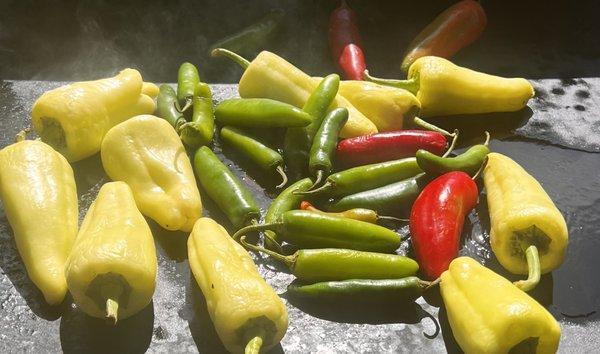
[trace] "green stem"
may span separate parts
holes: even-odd
[[[184,112],[192,106],[192,99],[187,97],[186,102],[183,108],[179,109],[179,107],[176,107],[179,112],[182,113]]]
[[[295,195],[311,195],[319,193],[323,191],[327,191],[329,189],[333,187],[333,183],[329,182],[331,181],[326,181],[322,186],[316,189],[303,191],[297,190],[292,193]]]
[[[453,150],[455,147],[458,140],[459,132],[456,128],[453,134],[454,136],[450,145],[448,149],[442,156],[444,158],[448,156]]]
[[[285,256],[276,252],[272,251],[256,245],[246,242],[246,235],[240,237],[240,243],[246,248],[256,252],[260,252],[265,253],[279,261],[286,264],[290,269],[294,263],[294,258],[289,256]]]
[[[487,146],[489,145],[490,137],[490,133],[487,131],[483,132],[485,133],[486,137],[485,141],[483,145]]]
[[[266,230],[270,230],[274,231],[279,227],[281,227],[285,224],[281,222],[277,223],[275,223],[265,224],[259,225],[257,224],[246,226],[240,229],[236,232],[234,233],[233,237],[235,240],[239,240],[241,236],[251,232],[258,232]]]
[[[229,58],[239,64],[243,69],[247,69],[251,62],[241,56],[233,52],[223,48],[217,48],[212,50],[211,55],[213,57],[220,57],[220,56]]]
[[[449,137],[453,137],[454,135],[453,133],[449,133],[449,132],[437,126],[427,122],[421,118],[415,117],[413,119],[413,124],[417,126],[426,130],[432,131],[440,133],[445,136]]]
[[[108,323],[115,326],[118,320],[118,309],[119,305],[117,301],[112,299],[113,298],[108,298],[106,301],[106,318]]]
[[[525,253],[528,266],[528,277],[526,280],[522,280],[514,282],[514,285],[520,289],[526,292],[531,290],[536,287],[540,280],[540,263],[538,250],[535,245],[531,245],[526,249]]]
[[[245,354],[259,354],[263,343],[264,330],[261,329],[257,330],[257,334],[250,339],[247,343],[246,347],[245,348]]]
[[[307,189],[307,192],[312,190],[312,189],[320,184],[323,178],[324,171],[320,169],[316,171],[316,177],[315,181],[312,186]]]
[[[402,80],[386,79],[374,77],[369,74],[368,70],[364,70],[363,77],[366,81],[370,81],[378,84],[395,87],[397,88],[404,89],[410,92],[415,95],[416,95],[419,89],[420,84],[419,83],[418,77],[414,77],[410,79]]]
[[[282,182],[278,185],[277,184],[276,188],[281,188],[287,184],[288,182],[288,178],[284,171],[282,166],[277,166],[276,168],[276,172],[278,172],[282,178]]]
[[[15,142],[20,142],[24,140],[26,140],[27,135],[31,132],[31,127],[29,127],[22,130],[18,133],[15,136]]]
[[[379,220],[385,220],[397,222],[409,222],[409,219],[406,219],[389,216],[382,216],[378,215],[377,218]]]
[[[487,164],[488,160],[488,156],[486,156],[485,159],[478,170],[477,171],[472,177],[472,180],[476,180],[481,174],[485,168],[485,167]]]

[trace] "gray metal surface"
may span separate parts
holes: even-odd
[[[534,82],[539,96],[529,104],[531,108],[520,113],[433,120],[449,128],[461,127],[462,146],[482,140],[485,128],[492,132],[491,149],[508,155],[520,163],[541,182],[567,219],[571,238],[565,263],[550,275],[543,276],[541,284],[532,294],[556,316],[562,327],[561,352],[597,352],[600,346],[600,285],[597,281],[600,262],[600,154],[582,151],[600,151],[599,79],[579,80],[539,80]],[[40,293],[28,278],[16,249],[9,223],[0,215],[0,352],[127,353],[173,353],[186,352],[219,353],[224,351],[207,315],[201,293],[190,275],[185,244],[187,235],[177,232],[166,232],[150,221],[158,249],[159,265],[156,291],[152,303],[142,312],[112,328],[80,312],[68,299],[56,309],[46,305]],[[286,338],[272,352],[299,353],[337,353],[458,352],[438,297],[434,292],[426,301],[422,298],[407,309],[395,304],[383,304],[377,308],[326,308],[313,304],[288,303],[290,322]],[[34,100],[43,92],[62,84],[57,82],[21,81],[0,81],[0,148],[8,145],[19,130],[29,125],[29,111]],[[495,270],[510,277],[497,263],[489,249],[488,238],[489,222],[484,191],[478,206],[465,226],[461,254],[471,255]],[[267,178],[240,159],[217,146],[216,151],[246,183],[264,210],[276,193],[272,187],[277,178]],[[102,183],[106,181],[98,156],[74,164],[82,218]],[[268,259],[256,257],[256,261],[266,280],[285,298],[285,287],[294,278]],[[236,85],[212,85],[217,100],[237,95]],[[226,224],[222,215],[204,194],[205,214]],[[407,241],[400,250],[409,250]]]

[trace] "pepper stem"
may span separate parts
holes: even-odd
[[[526,280],[522,280],[514,282],[514,285],[520,289],[526,292],[531,290],[536,287],[540,280],[540,263],[538,250],[535,245],[531,245],[526,249],[525,253],[528,266],[528,277]]]
[[[118,319],[118,309],[119,305],[117,301],[109,297],[106,301],[106,317],[107,323],[108,323],[114,326],[117,323]]]
[[[298,195],[310,195],[317,194],[323,191],[327,191],[327,190],[332,188],[334,184],[330,181],[326,181],[321,187],[311,190],[302,191],[298,190],[294,191],[293,194]]]
[[[389,216],[383,216],[377,215],[377,219],[380,220],[385,220],[397,222],[409,222],[409,219],[406,219]]]
[[[320,169],[316,171],[316,177],[315,181],[312,186],[307,189],[307,193],[309,191],[320,184],[323,178],[324,171]]]
[[[186,98],[186,102],[183,108],[179,109],[180,108],[176,106],[176,108],[178,111],[178,112],[182,113],[184,112],[192,106],[192,98],[188,97]]]
[[[426,291],[431,288],[437,285],[441,282],[441,277],[438,277],[438,278],[430,282],[420,280],[424,283],[420,284],[425,286],[425,291]]]
[[[241,56],[233,52],[223,48],[216,48],[211,51],[211,56],[214,57],[226,57],[234,61],[240,65],[243,69],[247,69],[251,62]]]
[[[417,126],[426,130],[437,132],[447,137],[454,137],[454,133],[450,133],[447,131],[422,119],[414,116],[413,120],[413,124]]]
[[[263,343],[264,330],[260,329],[256,330],[257,334],[250,339],[247,343],[246,347],[245,348],[245,354],[259,354]]]
[[[443,158],[447,157],[453,150],[455,147],[458,139],[459,133],[458,129],[455,129],[453,135],[454,135],[450,145],[446,152],[442,155]]]
[[[278,223],[263,224],[261,225],[258,224],[246,226],[240,229],[232,236],[236,241],[240,239],[241,236],[251,232],[257,232],[267,230],[275,230],[275,229],[284,225],[284,223],[280,222]]]
[[[483,162],[480,167],[472,177],[473,180],[476,180],[481,174],[485,168],[485,167],[487,164],[488,160],[488,156],[486,156],[484,161]]]
[[[250,243],[246,241],[246,235],[242,235],[239,240],[240,244],[246,248],[256,252],[260,252],[265,253],[279,261],[286,264],[288,267],[292,267],[294,262],[292,257],[288,257],[278,253],[256,245]]]
[[[15,142],[20,142],[24,140],[26,140],[27,135],[31,132],[31,127],[29,127],[22,130],[18,133],[15,136]]]
[[[490,133],[487,131],[485,131],[486,138],[483,145],[488,146],[490,139]]]
[[[276,172],[278,172],[282,178],[282,182],[278,185],[277,184],[276,188],[281,188],[287,184],[288,182],[288,178],[284,171],[282,166],[277,166],[276,168]]]
[[[416,95],[419,89],[420,84],[418,78],[414,77],[410,79],[402,80],[386,79],[374,77],[370,75],[368,70],[363,71],[363,80],[370,81],[379,84],[404,89],[410,92],[414,95]]]

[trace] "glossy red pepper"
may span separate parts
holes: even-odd
[[[401,68],[403,72],[407,72],[411,64],[418,58],[431,55],[446,58],[450,58],[461,49],[467,46],[480,37],[487,23],[486,15],[484,10],[478,2],[473,0],[463,0],[450,7],[436,17],[434,21],[424,28],[410,44],[402,64]]]
[[[400,131],[393,131],[373,134],[344,139],[338,143],[336,153],[336,158],[343,166],[354,166],[381,162],[415,156],[416,150],[423,149],[437,155],[442,155],[447,147],[446,137],[442,134],[438,132],[419,130],[404,130]]]
[[[362,80],[363,73],[366,68],[364,56],[360,42],[360,36],[358,31],[356,14],[347,4],[345,0],[342,0],[340,6],[333,11],[330,18],[329,35],[329,44],[333,58],[342,70],[346,80]]]
[[[450,263],[458,254],[459,245],[465,217],[477,205],[478,195],[478,189],[476,184],[468,174],[459,171],[447,173],[435,179],[426,186],[415,201],[413,205],[410,217],[410,229],[412,245],[424,275],[430,279],[438,278],[448,267]]]

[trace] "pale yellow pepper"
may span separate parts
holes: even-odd
[[[77,306],[90,316],[110,319],[114,324],[119,319],[124,319],[133,315],[147,306],[150,302],[154,293],[157,268],[157,260],[153,236],[145,219],[138,210],[130,188],[123,182],[110,182],[102,186],[95,201],[91,205],[82,224],[66,268],[68,288]]]
[[[0,150],[0,194],[8,220],[13,230],[17,248],[25,266],[29,277],[40,290],[49,304],[54,305],[62,302],[67,290],[64,268],[77,234],[78,218],[78,207],[76,187],[72,168],[64,157],[48,145],[40,141],[30,141],[24,140],[11,145]]]
[[[441,275],[440,289],[453,335],[463,351],[467,354],[505,354],[515,347],[522,349],[530,349],[537,354],[548,354],[557,352],[561,333],[560,326],[551,314],[541,305],[506,279],[468,257],[459,257],[452,261],[448,270]]]
[[[92,81],[79,82],[68,85],[46,92],[34,103],[31,114],[33,127],[43,140],[65,156],[71,162],[80,160],[98,152],[103,138],[109,129],[119,123],[136,115],[153,113],[156,107],[154,100],[158,93],[158,88],[153,84],[143,82],[141,74],[137,70],[131,69],[125,69],[114,77]]]
[[[259,273],[252,259],[245,249],[232,239],[225,229],[213,220],[208,218],[201,218],[196,223],[188,241],[188,257],[191,270],[206,300],[208,311],[217,332],[226,349],[232,353],[243,353],[245,348],[247,353],[258,353],[260,346],[265,351],[277,344],[284,337],[288,324],[288,317],[285,305],[275,292],[264,280]]]
[[[166,120],[150,115],[141,115],[130,119],[112,128],[106,135],[101,148],[101,156],[103,167],[111,179],[125,182],[131,187],[138,207],[143,214],[151,218],[168,230],[179,230],[189,232],[202,212],[202,203],[190,161],[179,137],[173,128]]]

